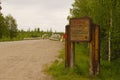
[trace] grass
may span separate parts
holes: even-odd
[[[18,41],[23,39],[13,38],[14,39],[6,38],[2,38],[1,40],[0,38],[0,42],[4,42],[11,41]]]
[[[63,59],[63,62],[59,63],[59,61],[57,60],[53,63],[51,67],[47,70],[49,74],[53,76],[54,78],[54,80],[119,80],[120,70],[119,65],[120,67],[120,59],[118,60],[116,60],[110,63],[111,62],[101,60],[100,69],[100,74],[96,76],[90,76],[89,71],[89,47],[88,49],[87,44],[76,44],[76,48],[75,52],[76,52],[75,56],[76,58],[75,63],[75,67],[73,68],[65,68],[65,59],[64,55],[65,51],[64,49],[62,50],[60,56],[58,57]]]

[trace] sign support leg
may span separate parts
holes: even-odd
[[[100,41],[99,37],[100,38],[99,34],[100,30],[98,25],[95,25],[95,62],[96,66],[94,67],[96,67],[95,74],[99,74],[100,68],[100,44],[98,43],[100,43],[99,39]]]
[[[74,67],[75,63],[75,42],[71,42],[71,46],[70,57],[70,66],[71,68]]]
[[[70,25],[67,25],[66,28],[66,33],[67,37],[66,35],[65,46],[65,65],[66,69],[68,67],[70,67],[70,38],[69,40],[70,36],[69,33],[70,29]]]
[[[90,43],[90,74],[93,75],[99,74],[99,68],[100,64],[99,66],[100,62],[100,51],[99,47],[100,49],[99,42],[99,26],[98,25],[94,25],[92,29],[92,39]]]
[[[93,75],[95,74],[94,69],[94,46],[95,48],[94,44],[94,40],[95,36],[94,34],[95,30],[93,26],[92,28],[92,32],[90,45],[90,74]]]

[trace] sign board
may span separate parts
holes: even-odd
[[[83,17],[85,18],[74,18],[70,19],[70,24],[66,26],[66,34],[67,36],[65,42],[66,40],[65,45],[66,45],[65,48],[65,53],[66,51],[65,57],[66,55],[65,60],[65,66],[68,67],[74,67],[75,65],[75,42],[89,42],[90,44],[90,67],[89,71],[90,69],[90,73],[91,75],[95,75],[99,74],[100,66],[100,39],[99,34],[100,36],[100,30],[99,25],[94,24],[92,23],[92,19],[88,17]]]
[[[82,18],[74,18],[70,19],[70,40],[73,41],[85,41],[89,42],[91,39],[91,19],[89,17],[86,17]]]

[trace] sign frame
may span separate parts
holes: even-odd
[[[80,18],[72,18],[69,20],[70,26],[70,41],[75,42],[90,42],[91,40],[91,34],[92,30],[91,32],[92,23],[92,19],[89,17],[84,17]],[[79,24],[76,25],[82,25],[83,28],[85,21],[86,22],[87,20],[88,22],[88,26],[87,24],[88,30],[88,36],[87,34],[88,39],[84,40],[80,39],[79,37],[79,40],[77,36],[76,38],[75,40],[75,36],[75,33],[74,36],[72,34],[72,29],[78,28],[76,30],[80,27],[77,27],[73,26],[77,24],[71,21],[75,21]],[[77,35],[78,36],[81,37],[80,34],[81,36],[80,32],[77,31],[76,33]],[[72,39],[72,35],[74,37],[74,38],[74,39]],[[80,22],[84,22],[84,23],[78,23]],[[81,30],[83,29],[78,29]],[[73,30],[73,32],[74,32],[74,31]]]
[[[65,54],[66,52],[65,57],[65,67],[68,68],[73,68],[75,65],[75,44],[76,42],[80,42],[80,41],[83,42],[87,42],[89,43],[90,53],[90,62],[89,66],[90,64],[89,72],[90,70],[90,75],[94,76],[100,73],[100,26],[96,24],[92,23],[92,19],[89,17],[84,17],[82,18],[74,18],[70,19],[70,25],[66,25],[65,29],[67,37],[66,36],[65,45]],[[73,37],[75,34],[75,38],[76,37],[78,37],[74,39],[78,39],[78,40],[71,40],[71,20],[73,20],[73,19],[77,20],[83,20],[83,21],[82,25],[79,26],[79,25],[75,25],[77,28],[75,29],[74,30],[74,25],[77,22],[72,23],[73,31]],[[83,25],[87,23],[84,23],[84,19],[87,19],[89,22],[89,26],[87,22],[88,28],[87,30],[86,25]],[[86,40],[80,40],[79,39],[79,36],[81,36],[81,35],[78,34],[82,34],[82,39],[83,38],[84,39],[86,39]],[[89,36],[89,38],[87,38],[87,39],[84,37],[83,36],[84,35],[85,37],[85,35],[86,33],[88,37]],[[86,31],[82,33],[81,30]],[[87,31],[88,33],[89,31],[89,35],[88,35]],[[79,21],[77,23],[78,24],[79,24]],[[81,27],[85,27],[83,28],[81,28]],[[76,33],[78,35],[76,36]],[[79,30],[79,28],[80,26],[80,28]]]

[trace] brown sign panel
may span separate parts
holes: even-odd
[[[70,40],[73,41],[87,41],[87,42],[91,40],[91,19],[89,17],[86,17],[82,18],[74,18],[70,19]]]

